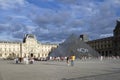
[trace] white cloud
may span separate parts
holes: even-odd
[[[0,10],[3,9],[8,9],[6,10],[1,11],[0,18],[1,16],[0,23],[1,21],[0,29],[5,30],[6,30],[6,33],[10,33],[14,32],[13,37],[21,38],[16,35],[22,35],[25,33],[32,33],[36,34],[39,38],[40,39],[41,38],[44,40],[51,39],[51,41],[55,41],[59,40],[60,41],[66,38],[66,36],[70,35],[72,33],[76,33],[80,34],[85,33],[91,33],[88,35],[93,36],[94,39],[99,37],[100,36],[106,36],[103,34],[112,34],[112,31],[115,25],[115,20],[119,17],[117,14],[118,10],[115,10],[120,8],[120,0],[104,0],[104,2],[99,1],[95,0],[51,0],[40,0],[44,3],[42,5],[40,4],[33,3],[32,1],[36,1],[37,0],[32,0],[30,1],[32,2],[27,2],[27,0],[0,0]],[[58,5],[59,3],[59,7],[58,9],[56,8],[42,7],[45,3],[45,6],[54,4]],[[9,31],[5,29],[7,28],[3,27],[6,26],[9,30]],[[49,37],[54,37],[54,39],[53,39]]]
[[[120,4],[120,0],[111,0],[111,2],[114,2],[116,4]]]
[[[26,16],[22,15],[10,15],[10,17],[22,19],[28,19]]]
[[[103,38],[113,36],[113,34],[102,34],[101,33],[100,38]]]
[[[0,0],[0,8],[5,9],[15,8],[17,6],[24,6],[25,2],[25,0]]]

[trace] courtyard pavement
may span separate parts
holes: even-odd
[[[33,64],[27,64],[29,65],[21,64],[15,64],[14,61],[10,60],[12,61],[4,60],[0,60],[0,80],[120,80],[120,59],[105,60],[101,61],[96,59],[97,60],[85,60],[87,61],[77,60],[76,59],[75,64],[72,68],[72,66],[67,66],[66,62],[64,61],[47,61],[45,62],[37,61]]]

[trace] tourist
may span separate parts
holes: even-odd
[[[68,67],[69,65],[69,57],[66,58],[67,62]]]
[[[103,56],[101,56],[100,58],[101,62],[103,60]]]
[[[75,56],[71,56],[71,66],[75,66],[74,65]]]
[[[26,57],[26,64],[29,64],[29,59],[30,58]]]
[[[24,60],[24,64],[29,64],[28,57],[24,57],[23,62]]]
[[[19,61],[17,56],[15,59],[15,63],[18,64],[18,60]]]
[[[31,57],[29,61],[30,64],[33,64],[34,63],[34,59]]]
[[[19,61],[21,64],[22,60],[22,57],[19,57]]]

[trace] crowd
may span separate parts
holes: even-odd
[[[25,58],[18,57],[20,58],[16,57],[14,60],[16,64],[20,63],[29,64],[33,64],[34,62],[34,58],[32,57],[23,57]]]
[[[62,61],[66,60],[67,65],[69,66],[71,62],[71,66],[75,66],[74,65],[75,56],[69,56],[67,57],[49,57],[49,60],[56,61]]]
[[[69,65],[74,66],[74,62],[76,58],[75,56],[61,57],[55,57],[43,58],[37,59],[33,57],[31,57],[27,56],[29,57],[20,58],[16,57],[14,60],[16,64],[22,63],[27,64],[33,64],[35,60],[36,61],[39,61],[37,60],[44,61],[48,61],[46,60],[55,61],[66,61],[67,65],[69,66],[71,66]],[[107,57],[101,56],[96,58],[94,58],[99,60],[102,61],[106,59],[110,60],[111,59],[120,59],[120,56],[115,56]],[[78,59],[83,60],[85,61],[86,60],[94,59],[92,57],[88,57],[84,56]]]

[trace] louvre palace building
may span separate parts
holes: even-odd
[[[35,35],[30,34],[26,34],[23,40],[23,42],[14,42],[4,41],[0,41],[0,58],[4,58],[5,59],[9,58],[22,57],[26,57],[32,55],[37,58],[46,58],[51,50],[56,48],[58,46],[57,44],[43,43],[38,42],[35,36]]]
[[[88,44],[97,51],[103,56],[109,57],[110,56],[120,56],[120,21],[118,20],[117,20],[115,28],[113,31],[113,36],[99,39],[94,40],[90,41],[87,41],[87,45]]]

